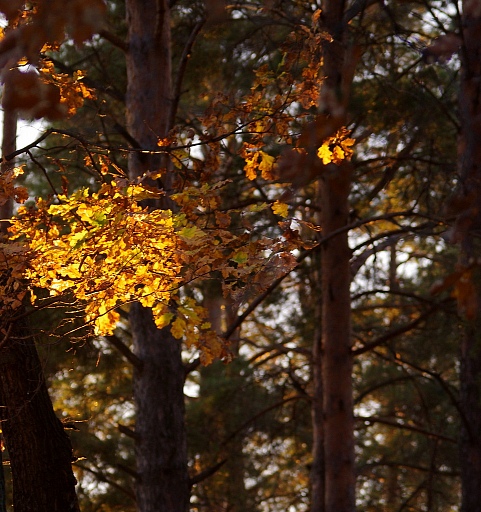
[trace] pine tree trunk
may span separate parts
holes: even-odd
[[[186,439],[184,419],[184,369],[181,357],[181,344],[171,334],[169,329],[156,329],[150,310],[134,303],[129,310],[134,350],[143,365],[134,371],[134,399],[136,407],[136,455],[139,478],[137,486],[137,507],[140,512],[183,512],[188,509],[189,497]],[[171,104],[171,75],[170,18],[169,5],[166,0],[126,0],[126,7],[129,30],[129,46],[127,54],[127,75],[128,81],[126,102],[127,130],[143,150],[158,150],[157,139],[167,135]],[[147,172],[158,170],[165,164],[159,155],[153,155],[137,152],[129,156],[129,175],[133,179]],[[164,189],[169,187],[168,173],[163,181]]]
[[[325,512],[325,468],[324,445],[324,419],[323,396],[322,359],[322,327],[321,323],[322,315],[322,300],[316,304],[315,311],[315,316],[319,321],[314,331],[312,353],[312,366],[311,370],[312,380],[312,395],[311,410],[312,432],[312,467],[310,473],[310,482],[311,494],[310,498],[311,506],[310,508],[311,512]],[[321,270],[321,259],[319,254],[315,253],[313,256],[314,273],[313,278],[314,287],[313,294],[320,297],[322,293]],[[322,210],[320,201],[322,188],[320,181],[317,185],[318,211]],[[318,215],[316,221],[319,225],[321,221]]]
[[[462,72],[461,76],[460,99],[461,135],[458,150],[459,170],[461,178],[461,191],[457,199],[463,210],[459,213],[454,233],[461,246],[460,264],[467,266],[479,255],[480,246],[474,231],[478,231],[481,226],[481,214],[479,210],[481,202],[481,20],[481,11],[479,3],[471,0],[464,0],[463,5],[463,45],[461,52]],[[474,512],[479,510],[481,498],[481,316],[478,305],[481,300],[480,273],[478,268],[472,278],[477,290],[477,299],[471,296],[470,301],[478,300],[477,311],[468,315],[465,331],[461,346],[460,397],[465,420],[462,424],[460,444],[460,454],[462,489],[462,512]],[[472,305],[465,303],[468,310]]]
[[[312,466],[310,474],[311,498],[311,512],[324,512],[325,508],[324,497],[325,499],[325,471],[324,448],[324,425],[323,402],[322,356],[322,339],[320,329],[316,330],[314,338],[312,369],[312,379],[313,383],[311,412],[313,445],[312,450]],[[317,318],[321,318],[321,313]]]
[[[324,245],[322,251],[322,272],[323,294],[322,335],[323,345],[322,364],[324,423],[325,496],[325,512],[353,512],[355,508],[354,426],[352,387],[352,365],[350,319],[350,252],[347,240],[347,232],[337,236]],[[323,218],[322,226],[325,237],[347,224],[347,198],[349,187],[349,179],[348,170],[340,167],[338,176],[327,178],[323,184]]]
[[[355,512],[354,422],[352,380],[350,271],[351,252],[348,245],[348,234],[346,230],[322,245],[321,277],[322,281],[322,363],[324,459],[325,465],[325,512]],[[346,60],[346,42],[344,38],[342,21],[344,12],[344,1],[326,0],[323,4],[323,16],[325,25],[333,40],[325,46],[323,72],[324,78],[321,90],[321,107],[323,113],[338,119],[340,124],[346,124],[347,92],[350,84],[343,83]],[[322,207],[321,218],[322,234],[326,237],[347,225],[349,216],[349,195],[351,176],[351,164],[345,161],[335,169],[326,171],[322,178],[321,203]]]

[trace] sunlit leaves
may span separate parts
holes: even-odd
[[[28,198],[28,193],[25,187],[15,185],[16,178],[24,173],[23,167],[16,167],[9,170],[0,175],[0,206],[4,204],[11,199],[20,204],[25,202]]]
[[[254,150],[244,149],[245,161],[244,170],[248,179],[252,180],[256,179],[258,170],[261,171],[261,175],[263,179],[270,180],[274,178],[273,169],[275,158],[272,156],[261,150]]]
[[[318,157],[320,158],[325,165],[331,163],[338,165],[344,160],[351,160],[353,153],[352,145],[353,146],[356,140],[349,137],[350,132],[345,128],[341,128],[335,135],[326,139],[317,152]]]
[[[204,363],[224,355],[225,347],[207,321],[207,311],[194,300],[179,293],[181,287],[196,280],[210,279],[213,272],[220,272],[224,280],[224,292],[232,294],[238,302],[247,296],[241,290],[249,288],[249,293],[262,291],[275,279],[292,268],[295,262],[288,252],[293,248],[287,240],[251,239],[247,232],[233,233],[225,229],[230,225],[230,212],[219,212],[219,184],[188,187],[173,197],[181,209],[175,214],[166,209],[149,209],[140,203],[146,199],[157,201],[164,193],[141,182],[130,183],[123,179],[102,184],[97,193],[81,188],[69,196],[60,194],[54,204],[38,199],[34,209],[21,208],[11,230],[13,239],[25,239],[28,245],[28,266],[23,275],[29,279],[31,286],[49,290],[51,296],[71,295],[84,307],[86,322],[92,324],[96,335],[112,334],[119,320],[118,307],[135,301],[152,310],[155,323],[160,328],[171,326],[172,335],[201,350]],[[286,212],[287,206],[277,202],[274,210],[280,215]]]
[[[50,289],[50,295],[58,295],[68,290],[86,304],[86,320],[94,323],[96,334],[111,334],[119,317],[114,310],[118,305],[137,300],[147,307],[155,307],[159,316],[167,310],[171,295],[176,288],[180,269],[178,254],[178,239],[175,235],[172,214],[168,209],[149,212],[136,201],[144,195],[144,188],[135,186],[122,188],[113,183],[103,185],[97,193],[90,193],[85,189],[77,191],[71,197],[59,196],[60,203],[51,205],[41,200],[37,201],[37,210],[20,210],[20,217],[13,226],[14,234],[26,236],[31,253],[30,268],[26,275],[34,286]]]
[[[95,99],[94,91],[86,86],[82,81],[84,77],[85,73],[81,71],[76,71],[72,77],[63,73],[56,72],[53,62],[45,58],[39,70],[43,79],[47,84],[51,84],[57,87],[60,92],[60,103],[66,107],[69,116],[73,115],[83,104],[85,99]]]
[[[272,210],[275,214],[285,218],[288,216],[288,205],[279,201],[275,201],[272,206]]]

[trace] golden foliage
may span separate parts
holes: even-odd
[[[232,294],[236,300],[243,300],[249,293],[262,291],[275,279],[295,266],[295,259],[288,253],[293,246],[284,240],[252,240],[246,232],[235,234],[225,229],[230,223],[230,213],[218,212],[220,184],[186,187],[183,192],[172,196],[181,209],[175,214],[170,210],[150,209],[142,205],[141,201],[159,199],[164,193],[139,181],[134,183],[118,179],[102,185],[96,193],[82,188],[69,196],[60,194],[53,205],[39,198],[34,209],[22,207],[10,230],[12,239],[17,245],[23,239],[28,246],[26,271],[18,273],[29,280],[31,290],[38,288],[48,289],[51,296],[69,295],[84,306],[86,322],[92,324],[96,335],[111,334],[119,320],[118,307],[135,301],[152,310],[155,323],[160,329],[170,325],[174,336],[199,349],[204,364],[225,355],[226,346],[211,328],[206,310],[190,297],[180,297],[179,288],[195,280],[210,279],[213,272],[220,272],[224,280],[224,292]],[[280,216],[287,212],[287,206],[277,202],[273,207]]]
[[[45,83],[54,85],[60,90],[60,103],[66,107],[68,115],[71,116],[83,105],[85,99],[94,99],[95,95],[93,89],[87,87],[82,80],[85,76],[85,71],[77,70],[71,78],[68,74],[55,72],[55,67],[52,61],[48,59],[43,59],[39,70]]]
[[[123,188],[113,182],[103,185],[98,192],[91,193],[86,189],[81,189],[69,197],[62,195],[58,197],[60,204],[49,204],[39,198],[36,210],[22,208],[11,229],[14,239],[24,235],[29,245],[30,257],[26,276],[34,287],[47,288],[53,296],[69,291],[78,299],[85,302],[86,320],[94,323],[96,334],[108,334],[112,332],[119,317],[115,309],[119,305],[135,300],[153,309],[155,317],[159,317],[167,312],[171,295],[177,288],[180,265],[178,254],[178,239],[175,235],[172,214],[169,210],[148,211],[137,203],[147,196],[158,196],[157,192],[135,184]]]
[[[331,163],[338,165],[344,160],[351,160],[353,153],[352,147],[355,143],[355,139],[349,138],[350,132],[343,126],[335,135],[326,139],[320,148],[318,148],[317,155],[322,161],[324,165]]]

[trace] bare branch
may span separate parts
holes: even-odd
[[[121,339],[114,335],[106,336],[105,335],[104,339],[114,346],[118,350],[136,369],[141,370],[143,365],[142,361],[133,353],[130,349]]]
[[[173,87],[172,102],[170,111],[168,128],[169,130],[173,128],[180,98],[182,84],[189,58],[190,59],[192,48],[199,33],[206,21],[204,18],[196,23],[184,47],[180,60],[179,66]]]
[[[135,495],[133,491],[122,486],[117,483],[106,476],[103,472],[96,470],[90,468],[81,464],[75,464],[80,468],[85,471],[89,472],[95,476],[100,481],[106,483],[116,489],[120,491],[130,498],[135,502]]]
[[[189,479],[189,486],[193,487],[193,485],[197,484],[206,479],[218,471],[227,461],[227,459],[222,460],[216,464],[195,475]]]
[[[390,340],[410,331],[416,327],[430,316],[439,310],[442,304],[452,300],[451,298],[448,298],[439,303],[436,303],[430,308],[412,321],[406,324],[387,332],[373,341],[364,345],[363,347],[352,350],[352,354],[355,356],[363,354],[385,343]]]
[[[139,440],[140,438],[139,433],[138,435],[135,431],[128,427],[119,423],[117,426],[118,430],[123,434],[135,440]]]
[[[113,45],[120,49],[124,52],[128,52],[128,44],[121,38],[107,30],[100,30],[99,33],[100,36],[109,42]]]
[[[432,438],[441,440],[452,443],[457,444],[457,439],[452,438],[444,435],[429,431],[411,424],[401,423],[391,419],[374,416],[355,416],[355,420],[361,422],[374,424],[375,423],[383,424],[389,426],[401,429],[412,431]]]

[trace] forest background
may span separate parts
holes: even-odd
[[[479,312],[480,141],[481,5],[480,1],[289,1],[243,2],[162,0],[12,1],[0,1],[6,25],[0,45],[4,117],[1,178],[1,246],[0,405],[3,469],[0,475],[0,511],[203,511],[258,512],[449,511],[478,512],[481,492],[481,424]],[[46,132],[26,147],[15,147],[17,118],[43,119]]]

